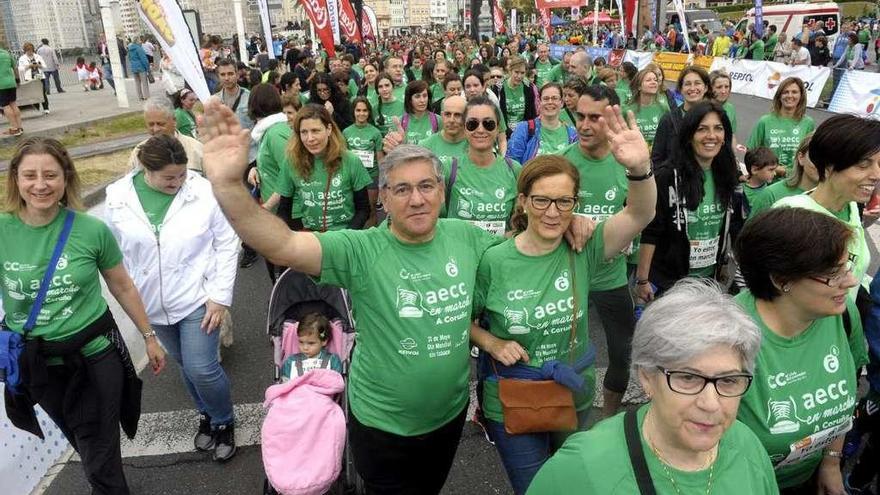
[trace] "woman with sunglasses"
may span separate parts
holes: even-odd
[[[738,418],[758,436],[775,468],[776,479],[783,494],[821,493],[844,494],[840,463],[845,433],[850,429],[853,410],[858,398],[857,368],[868,362],[861,322],[855,305],[846,294],[858,285],[849,249],[855,234],[851,228],[831,216],[801,208],[782,207],[766,210],[750,220],[742,230],[736,243],[736,256],[748,290],[735,297],[761,330],[763,340],[758,354],[754,384],[740,404]]]
[[[650,401],[636,410],[622,413],[599,423],[587,432],[574,434],[539,472],[528,491],[528,495],[638,494],[641,490],[635,473],[647,474],[649,483],[658,494],[705,493],[727,494],[776,495],[778,491],[772,467],[761,444],[750,429],[735,419],[743,395],[750,389],[761,338],[759,329],[744,311],[714,283],[687,278],[679,282],[663,297],[647,308],[637,325],[632,344],[632,366]],[[636,469],[636,459],[644,459],[646,470]]]
[[[582,251],[576,254],[562,239],[573,219],[580,185],[580,174],[567,158],[557,155],[542,155],[530,161],[522,171],[517,182],[517,208],[512,220],[515,236],[487,250],[479,264],[474,302],[475,314],[484,314],[490,323],[488,331],[474,324],[471,328],[471,341],[483,351],[480,367],[481,401],[487,429],[498,450],[515,493],[523,494],[542,465],[562,443],[569,432],[553,431],[513,434],[507,432],[508,422],[499,395],[499,378],[552,379],[540,371],[556,368],[553,379],[574,378],[574,382],[567,381],[578,415],[578,428],[583,430],[595,395],[595,371],[590,351],[586,307],[593,275],[602,263],[618,254],[653,217],[657,192],[650,167],[648,149],[633,120],[625,122],[618,107],[608,106],[600,119],[602,131],[607,133],[615,160],[626,168],[630,180],[627,206],[599,225]]]
[[[697,104],[712,97],[709,74],[702,68],[697,66],[690,66],[681,71],[677,83],[677,90],[683,95],[684,99],[682,106],[675,106],[674,101],[667,98],[670,110],[661,118],[657,127],[652,152],[652,162],[655,167],[660,167],[673,155],[678,143],[678,136],[685,114],[691,110]],[[657,81],[658,86],[662,88],[662,78]]]
[[[849,115],[835,115],[822,123],[812,136],[809,147],[809,157],[818,172],[819,182],[815,189],[804,194],[786,197],[777,202],[775,206],[791,206],[809,209],[831,216],[848,225],[854,231],[849,247],[849,253],[853,256],[855,277],[861,283],[867,284],[865,277],[870,261],[870,254],[858,204],[869,202],[880,179],[880,121]],[[855,300],[859,288],[854,286],[849,294]]]
[[[464,97],[469,101],[474,98],[480,96],[486,97],[491,103],[500,108],[497,96],[491,91],[486,90],[492,83],[491,72],[483,72],[476,70],[471,70],[466,72],[462,80],[463,84]],[[505,155],[508,147],[508,141],[505,132],[499,132],[496,143],[496,149],[500,155]],[[500,117],[499,126],[502,129],[506,129],[506,122],[502,113]]]
[[[339,129],[343,130],[353,123],[353,115],[350,104],[347,98],[341,93],[330,74],[326,73],[320,73],[313,79],[310,90],[309,103],[314,104],[318,104],[324,106],[333,117],[333,119]]]
[[[562,106],[562,89],[560,85],[550,81],[542,87],[539,94],[540,108],[540,114],[538,118],[528,121],[514,131],[510,138],[506,156],[522,163],[538,155],[549,154],[561,154],[567,146],[577,140],[577,131],[573,126],[563,123],[560,118]]]

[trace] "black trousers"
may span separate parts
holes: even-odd
[[[129,491],[123,471],[120,444],[120,411],[124,377],[124,369],[118,353],[112,345],[107,350],[86,359],[88,376],[82,388],[78,391],[79,399],[75,411],[65,414],[62,405],[70,374],[67,366],[49,366],[49,386],[39,404],[56,424],[80,456],[87,479],[94,495],[128,495]]]
[[[468,407],[465,407],[461,413],[448,423],[433,431],[425,434],[411,437],[401,436],[363,425],[351,413],[349,423],[349,440],[356,470],[364,481],[367,495],[379,494],[386,495],[421,495],[438,494],[445,483],[459,444]]]
[[[629,380],[631,342],[635,325],[634,306],[628,285],[604,291],[590,291],[589,301],[596,309],[602,323],[606,339],[609,359],[609,365],[604,380],[604,388],[617,393],[625,393]]]

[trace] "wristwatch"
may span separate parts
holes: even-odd
[[[842,459],[842,452],[840,451],[831,450],[829,449],[830,450],[825,450],[823,454],[826,457],[830,457],[835,458]]]
[[[648,171],[648,172],[642,175],[634,176],[636,175],[631,175],[629,170],[627,168],[626,173],[627,179],[630,181],[642,181],[652,177],[654,175],[653,166]]]
[[[150,329],[151,330],[145,333],[142,333],[142,336],[145,341],[150,338],[152,337],[156,337],[157,335],[155,331],[156,330]]]

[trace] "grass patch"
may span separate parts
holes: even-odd
[[[120,176],[129,171],[128,161],[132,149],[127,149],[108,154],[76,159],[74,161],[80,180],[83,194],[99,186]],[[7,181],[7,175],[4,171],[0,176],[0,198],[5,198]]]
[[[145,133],[146,131],[142,113],[117,117],[86,127],[75,128],[67,131],[57,139],[68,148],[105,141],[114,138],[137,134]],[[15,146],[5,146],[0,149],[0,160],[10,160],[15,151]]]

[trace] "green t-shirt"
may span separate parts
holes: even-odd
[[[195,138],[198,137],[195,135],[196,125],[195,118],[192,113],[182,108],[178,108],[174,110],[177,131],[184,135]]]
[[[735,106],[728,100],[722,106],[731,124],[732,131],[735,133],[737,129],[737,115]]]
[[[632,93],[629,81],[621,79],[617,83],[615,90],[619,98],[620,104],[626,104],[632,97]]]
[[[823,449],[836,437],[844,434],[850,429],[852,413],[858,397],[855,368],[867,361],[863,330],[855,304],[847,302],[852,324],[852,333],[848,342],[841,316],[831,316],[815,320],[803,333],[791,339],[779,336],[768,328],[757,312],[755,297],[746,290],[736,296],[736,300],[762,330],[762,343],[756,360],[755,377],[749,390],[741,399],[737,418],[744,423],[758,436],[774,466],[780,488],[795,486],[808,480],[822,459]]]
[[[16,80],[17,62],[7,50],[0,48],[0,89],[10,89],[16,87]]]
[[[765,46],[762,40],[758,39],[749,46],[749,52],[751,52],[751,59],[757,61],[763,61],[765,57]]]
[[[552,72],[555,66],[556,65],[549,61],[545,62],[542,62],[539,60],[534,63],[535,69],[535,84],[540,88],[546,83],[552,81]]]
[[[588,217],[597,222],[603,222],[623,209],[628,189],[628,184],[625,168],[617,162],[610,153],[599,161],[584,155],[579,143],[572,143],[562,154],[578,169],[581,178],[578,204],[576,208],[577,213]],[[596,291],[615,289],[627,284],[625,252],[596,266],[592,275],[591,288]]]
[[[478,167],[465,155],[457,157],[457,168],[455,180],[447,194],[447,206],[446,217],[466,220],[490,233],[501,236],[505,234],[514,208],[517,195],[517,179],[522,167],[518,162],[499,156],[489,167]],[[444,179],[448,182],[451,175],[452,162],[449,166],[443,166]]]
[[[636,118],[637,125],[639,129],[649,146],[653,145],[657,129],[662,118],[669,110],[668,106],[656,100],[654,103],[646,106],[641,106],[633,104],[624,106],[623,112],[632,111]]]
[[[711,278],[714,274],[720,240],[720,234],[724,213],[724,209],[716,196],[716,189],[714,177],[711,171],[704,171],[704,196],[699,206],[695,212],[688,212],[687,218],[688,222],[687,231],[690,243],[689,276]]]
[[[569,145],[569,137],[567,125],[561,124],[555,129],[551,130],[542,125],[540,130],[539,145],[535,156],[550,154],[561,154]]]
[[[410,70],[413,76],[413,81],[422,79],[423,69],[424,68],[417,68],[410,66]]]
[[[348,396],[353,414],[364,425],[402,436],[422,435],[447,423],[464,410],[469,398],[469,333],[477,266],[486,249],[501,240],[459,220],[439,219],[433,239],[421,244],[404,244],[391,233],[387,222],[369,230],[328,232],[318,236],[322,250],[321,282],[346,287],[352,299],[353,314],[358,323],[358,342],[354,350],[348,387]]]
[[[743,191],[747,202],[749,206],[749,210],[751,213],[751,206],[756,200],[756,199],[767,186],[766,184],[762,184],[761,186],[755,187],[750,186],[748,183],[742,183]]]
[[[871,255],[867,244],[865,231],[861,223],[861,219],[858,210],[858,206],[855,202],[851,202],[839,212],[830,211],[815,201],[809,193],[784,198],[775,203],[773,207],[787,206],[804,208],[834,217],[848,225],[854,234],[848,246],[849,255],[854,257],[853,275],[859,282],[867,287],[866,274],[870,263]],[[855,285],[849,292],[850,298],[855,302],[859,286]]]
[[[523,120],[525,115],[525,96],[523,92],[523,83],[516,88],[512,88],[506,80],[503,84],[506,97],[507,123],[508,127],[513,130],[517,124]]]
[[[378,102],[372,106],[373,110],[373,119],[377,127],[381,132],[383,137],[393,130],[396,130],[393,121],[394,116],[401,119],[405,112],[404,106],[402,98],[396,98],[389,102]]]
[[[349,150],[358,157],[363,165],[367,170],[371,178],[374,179],[378,176],[378,171],[377,152],[383,151],[383,140],[382,135],[378,128],[370,124],[362,125],[352,125],[343,130],[343,136],[345,137]]]
[[[552,252],[537,256],[526,255],[516,249],[515,237],[487,250],[479,266],[474,304],[475,316],[482,313],[488,315],[491,333],[500,339],[517,341],[525,349],[530,359],[526,366],[540,368],[545,361],[558,360],[568,363],[575,298],[579,301],[575,342],[571,357],[575,362],[585,353],[590,342],[589,335],[587,302],[594,274],[604,259],[604,223],[599,225],[581,253],[574,253],[564,240]],[[487,418],[497,422],[503,422],[503,411],[498,395],[498,380],[491,377],[484,382],[482,408]],[[585,380],[585,392],[575,394],[575,405],[578,410],[590,409],[595,393],[595,368],[591,365],[581,373]],[[575,273],[570,273],[573,265]]]
[[[576,127],[576,123],[572,113],[571,116],[565,107],[561,109],[559,117],[560,121],[564,123],[573,127]]]
[[[306,180],[294,171],[292,166],[285,163],[280,177],[278,191],[281,196],[293,198],[292,218],[301,218],[305,228],[314,231],[347,229],[354,214],[354,192],[365,188],[372,183],[372,179],[359,158],[350,151],[343,151],[341,166],[330,180],[323,161],[316,157],[311,176]]]
[[[393,97],[401,102],[404,102],[406,85],[405,83],[397,86],[394,86],[392,91]]]
[[[277,190],[282,167],[288,167],[287,154],[287,144],[292,134],[292,130],[286,121],[276,123],[269,127],[263,135],[258,146],[257,167],[260,177],[260,191],[261,201],[266,202]]]
[[[775,49],[778,43],[778,35],[772,34],[768,39],[765,45],[765,54],[767,54],[771,57],[774,57]]]
[[[448,169],[453,158],[465,156],[468,148],[468,141],[463,137],[458,143],[450,143],[444,138],[442,132],[438,132],[423,140],[418,143],[419,145],[429,149],[438,157],[443,167]]]
[[[630,460],[624,433],[624,412],[599,423],[589,431],[573,434],[560,449],[544,465],[533,480],[528,490],[527,495],[579,495],[583,494],[626,495],[638,494],[639,490]],[[716,460],[712,472],[711,493],[724,494],[773,495],[779,494],[772,467],[758,439],[744,424],[735,421],[721,436]],[[647,404],[636,410],[642,449],[657,495],[694,494],[705,493],[709,482],[709,469],[687,472],[663,466],[642,434],[644,418],[651,405]],[[670,482],[667,470],[674,477],[675,485]]]
[[[444,98],[445,96],[445,91],[443,87],[442,82],[436,82],[431,85],[430,89],[431,103],[432,104]]]
[[[420,117],[416,117],[409,113],[408,121],[404,131],[406,132],[405,139],[406,143],[416,144],[442,129],[442,123],[439,117],[431,112],[426,112]],[[437,125],[436,131],[432,128],[431,115],[433,115]]]
[[[749,200],[751,209],[749,218],[753,217],[762,211],[768,209],[780,199],[804,193],[805,191],[797,187],[792,188],[788,186],[784,180],[778,181],[762,189],[754,198]]]
[[[550,72],[548,81],[552,81],[561,84],[567,82],[570,76],[570,72],[563,70],[563,62],[555,66]]]
[[[51,341],[65,340],[97,320],[108,308],[102,294],[99,271],[117,267],[123,259],[120,249],[110,230],[102,221],[85,213],[77,212],[69,237],[55,270],[52,282],[34,327],[28,334]],[[11,330],[21,333],[35,299],[64,223],[67,211],[62,209],[51,223],[38,227],[27,226],[16,214],[0,213],[0,270],[4,290],[0,291],[6,316],[6,324]],[[86,356],[91,356],[107,348],[111,343],[103,336],[90,341],[81,351]]]
[[[864,44],[869,42],[871,37],[870,32],[868,29],[863,29],[858,32],[858,39],[859,43],[863,43]]]
[[[780,164],[786,167],[788,176],[792,173],[797,149],[804,138],[815,129],[815,121],[809,116],[805,116],[799,121],[777,116],[771,113],[763,115],[758,121],[754,127],[747,143],[749,150],[762,146],[769,147],[777,155]]]
[[[136,193],[146,216],[150,223],[154,233],[158,234],[163,223],[168,210],[177,194],[168,194],[153,188],[146,183],[145,172],[141,171],[134,175],[133,182]]]

